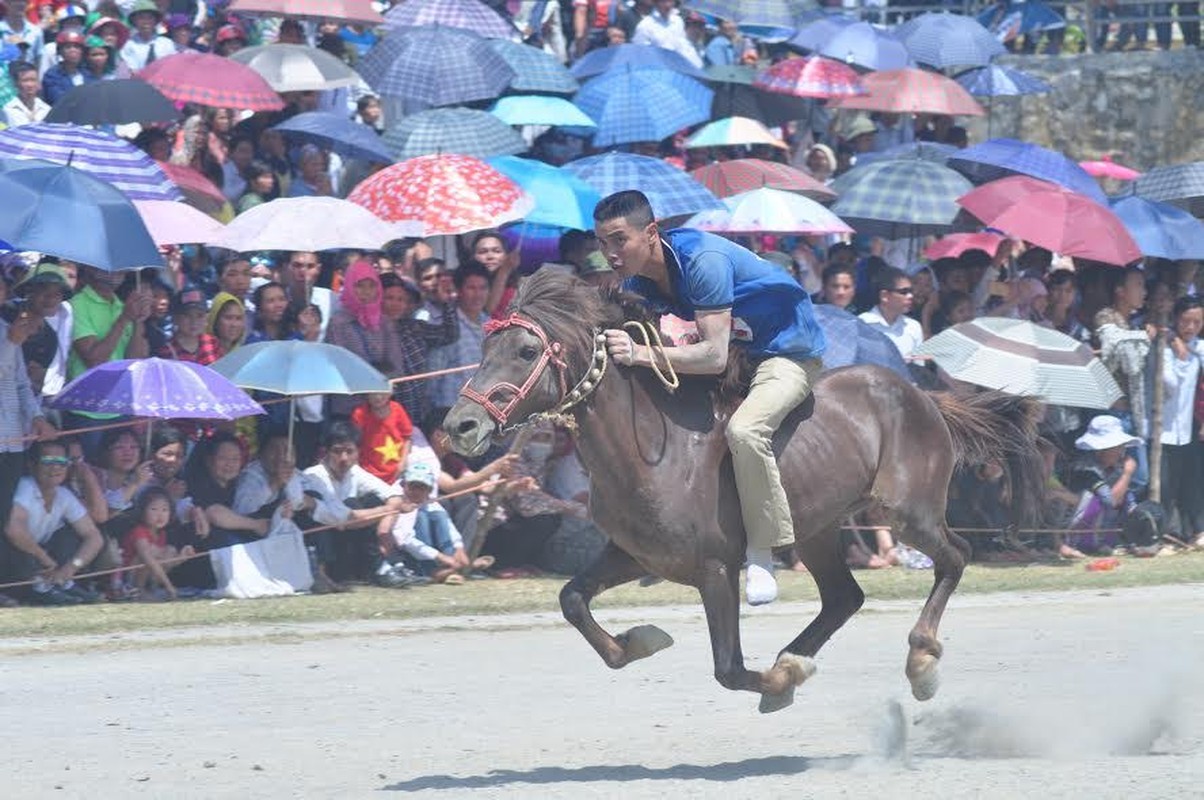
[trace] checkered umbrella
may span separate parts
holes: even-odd
[[[1052,87],[1043,81],[1019,70],[997,65],[989,65],[984,67],[969,70],[956,76],[956,81],[972,95],[981,97],[1016,96],[1045,93],[1052,91]]]
[[[866,70],[896,69],[913,66],[914,62],[903,43],[892,34],[884,31],[866,22],[860,22],[845,26],[829,39],[821,44],[815,53]]]
[[[942,12],[921,14],[900,25],[895,32],[916,62],[941,69],[958,66],[986,66],[991,59],[1006,52],[1002,44],[980,23],[972,17]]]
[[[164,172],[146,153],[112,134],[71,124],[38,123],[10,128],[0,132],[0,157],[34,158],[75,167],[115,186],[132,200],[179,200],[184,197]]]
[[[917,354],[930,356],[954,379],[1019,395],[1038,396],[1049,404],[1102,409],[1108,409],[1123,395],[1111,374],[1088,346],[1065,334],[1027,321],[995,317],[981,317],[972,321],[956,325],[929,339],[918,348]]]
[[[995,138],[960,151],[948,160],[948,165],[965,175],[978,185],[1013,175],[1025,175],[1065,187],[1106,205],[1107,199],[1096,180],[1074,161],[1060,153],[1037,145],[1007,138]]]
[[[820,57],[795,57],[782,60],[754,78],[753,86],[772,92],[799,97],[822,98],[829,99],[855,96],[866,93],[861,77],[850,67],[840,62]]]
[[[945,166],[950,158],[962,151],[953,146],[935,142],[917,141],[891,147],[885,150],[868,152],[857,155],[857,165],[861,166],[879,161],[904,158],[917,158],[933,162]]]
[[[598,124],[592,141],[596,147],[632,142],[659,141],[682,129],[709,119],[713,92],[694,79],[666,70],[624,67],[604,74],[587,82],[575,98],[574,104]]]
[[[520,92],[567,94],[575,93],[580,87],[575,77],[552,55],[538,48],[504,39],[492,39],[487,43],[512,69],[516,75],[509,85],[510,90]]]
[[[483,158],[521,153],[528,149],[521,135],[499,118],[488,112],[463,108],[435,108],[405,117],[384,135],[384,143],[399,161],[423,155],[443,153],[454,153]]]
[[[753,119],[736,116],[714,121],[700,128],[687,139],[684,145],[686,149],[764,144],[786,150],[786,144],[772,133],[761,123]]]
[[[1149,199],[1171,203],[1187,210],[1197,217],[1204,217],[1204,160],[1191,163],[1158,167],[1147,172],[1136,181],[1136,193]]]
[[[631,154],[611,151],[603,154],[584,158],[568,163],[562,168],[573,173],[594,187],[603,197],[622,190],[638,189],[648,197],[657,218],[662,219],[713,209],[724,209],[722,202],[686,173],[659,159]]]
[[[853,169],[836,180],[832,185],[839,197],[831,210],[862,234],[881,236],[888,239],[910,238],[949,231],[959,210],[956,199],[973,188],[969,181],[952,169],[918,158],[907,158],[876,162]]]
[[[138,73],[138,77],[153,85],[169,99],[183,103],[192,103],[204,106],[255,111],[272,111],[284,108],[284,102],[263,77],[249,67],[227,58],[196,52],[183,52],[156,59]]]
[[[624,67],[639,69],[665,69],[702,80],[707,74],[695,67],[680,54],[664,48],[630,44],[623,44],[591,51],[573,64],[569,71],[575,78],[582,80]]]
[[[740,25],[792,29],[798,28],[798,20],[815,7],[815,3],[808,0],[687,0],[683,4],[686,8],[721,19],[733,21]]]
[[[836,107],[905,114],[929,113],[934,114],[982,116],[985,111],[957,82],[938,73],[914,68],[873,72],[862,77],[864,94],[846,97],[832,101]]]
[[[231,11],[277,16],[307,18],[317,20],[325,19],[376,24],[382,23],[383,18],[373,7],[371,0],[233,0],[230,5]]]
[[[494,227],[521,218],[534,207],[534,200],[513,181],[483,161],[469,156],[444,154],[419,156],[393,165],[371,176],[356,187],[347,198],[389,222],[421,222],[426,236],[453,235]]]
[[[508,87],[515,77],[515,72],[488,44],[487,40],[469,31],[437,25],[423,27],[399,28],[392,31],[372,48],[360,63],[360,75],[382,96],[433,106],[451,105],[496,98]]]
[[[805,172],[784,164],[756,159],[737,159],[723,162],[716,162],[690,172],[695,179],[718,197],[722,198],[764,187],[794,192],[821,202],[829,202],[835,199],[835,192]]]
[[[857,18],[839,14],[824,14],[800,26],[792,37],[786,43],[792,47],[806,51],[816,52],[836,36],[840,31],[859,22]]]
[[[486,38],[509,39],[517,35],[516,28],[488,6],[478,0],[408,0],[395,6],[385,14],[385,25],[387,30],[435,24],[472,31]]]

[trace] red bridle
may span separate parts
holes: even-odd
[[[496,383],[484,393],[479,393],[466,384],[460,392],[461,396],[481,405],[502,429],[506,428],[509,414],[528,394],[542,376],[549,363],[555,367],[560,387],[560,401],[564,400],[568,394],[565,375],[568,367],[562,356],[562,345],[558,342],[551,342],[539,324],[512,314],[507,319],[487,321],[483,329],[486,337],[511,327],[521,327],[537,337],[543,346],[543,352],[521,388],[509,382]],[[491,399],[500,392],[514,393],[502,408]]]

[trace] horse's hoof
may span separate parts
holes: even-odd
[[[646,658],[674,644],[672,637],[661,629],[653,625],[640,625],[629,630],[623,635],[624,645],[624,652],[628,662]]]
[[[759,712],[763,714],[769,714],[786,708],[792,705],[794,701],[794,689],[793,686],[786,691],[776,695],[766,694],[762,694],[759,705]]]
[[[939,665],[939,659],[934,655],[925,653],[918,656],[915,660],[910,662],[907,671],[907,676],[911,684],[912,695],[915,699],[922,702],[932,699],[936,694],[940,686]]]
[[[797,687],[815,674],[817,670],[814,660],[809,657],[801,656],[788,652],[784,652],[779,655],[775,663],[775,669],[783,669],[788,673],[792,687]]]

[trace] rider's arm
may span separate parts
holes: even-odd
[[[663,349],[664,354],[677,372],[684,374],[719,374],[725,370],[727,363],[732,321],[731,308],[696,312],[695,321],[701,340],[697,343]],[[647,346],[635,345],[633,365],[650,367],[654,357],[661,358],[659,354],[650,353]]]

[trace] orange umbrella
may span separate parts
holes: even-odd
[[[956,81],[937,73],[913,68],[868,73],[860,78],[867,93],[833,100],[830,104],[836,107],[905,114],[929,113],[934,114],[982,116],[984,111],[978,102]]]

